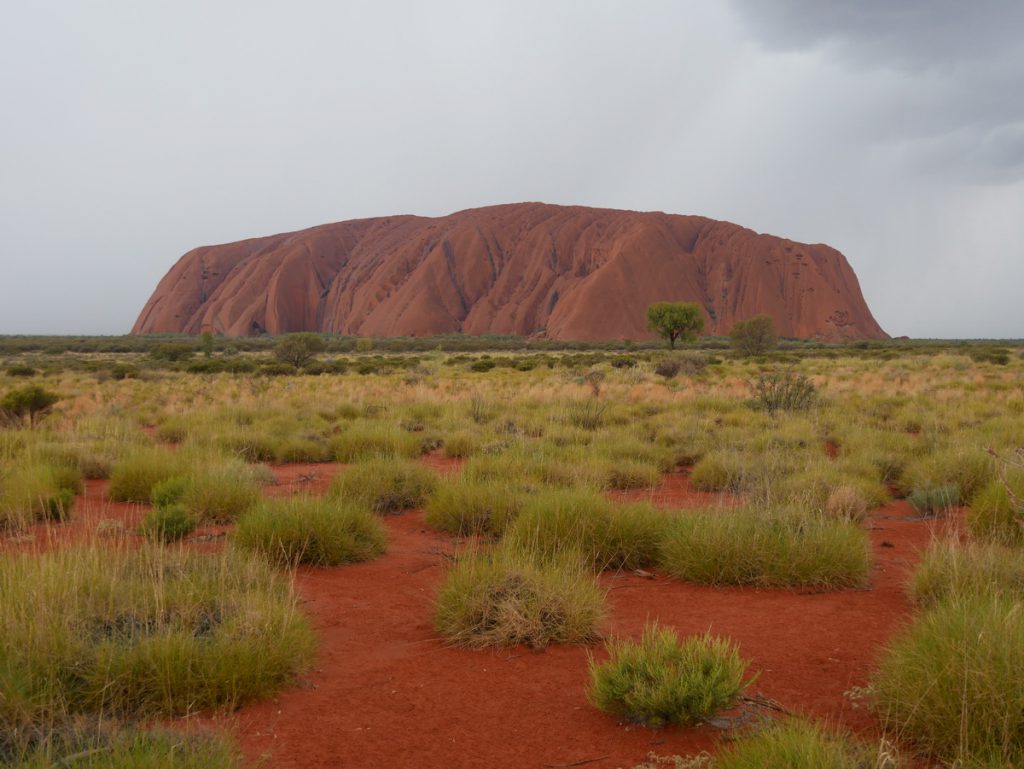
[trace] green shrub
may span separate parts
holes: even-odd
[[[666,572],[680,579],[701,584],[809,587],[828,589],[865,586],[870,578],[871,560],[867,534],[852,522],[832,520],[821,516],[747,508],[733,510],[702,510],[685,512],[674,518],[661,545],[661,565]]]
[[[599,664],[591,657],[589,700],[598,708],[630,721],[656,727],[668,724],[687,725],[700,722],[731,706],[750,682],[745,680],[747,667],[732,642],[705,634],[680,640],[672,630],[659,628],[656,624],[646,627],[639,641],[613,639],[607,642],[608,660]]]
[[[1002,480],[993,480],[980,489],[970,501],[970,507],[967,513],[967,523],[971,533],[975,536],[1011,544],[1021,544],[1024,540],[1024,502],[1015,503]],[[1018,500],[1024,500],[1024,478],[1015,476],[1008,479],[1011,489]]]
[[[308,496],[279,500],[266,500],[240,518],[231,539],[237,546],[260,553],[273,562],[284,565],[307,564],[327,566],[371,560],[385,552],[387,540],[386,531],[380,521],[362,507]]]
[[[948,513],[951,509],[959,505],[961,500],[959,488],[955,485],[949,484],[938,486],[916,487],[907,498],[916,511],[923,515],[940,515]]]
[[[160,449],[143,449],[134,452],[117,462],[111,474],[108,495],[112,501],[127,502],[151,502],[151,490],[156,484],[184,473],[186,463],[179,455]]]
[[[1024,611],[1019,597],[984,595],[963,595],[944,600],[917,616],[912,625],[891,642],[872,681],[878,710],[886,727],[942,760],[969,766],[981,765],[1015,767],[1024,765],[1024,688],[1020,679],[1024,666]]]
[[[443,637],[453,644],[474,648],[523,644],[541,648],[551,643],[581,643],[593,640],[598,636],[598,626],[604,615],[604,596],[590,573],[579,564],[571,561],[551,561],[539,566],[535,560],[504,551],[462,555],[449,572],[439,592],[436,610],[436,627]]]
[[[309,662],[312,649],[311,630],[299,613],[289,580],[275,576],[264,564],[228,551],[215,556],[155,546],[124,548],[90,544],[0,560],[0,692],[0,733],[23,732],[34,724],[54,723],[68,714],[91,713],[131,718],[180,715],[210,708],[231,708],[278,690]]]
[[[32,366],[21,364],[13,364],[7,368],[6,372],[8,376],[15,377],[30,377],[35,376],[38,372]]]
[[[733,349],[741,356],[757,356],[764,355],[777,347],[778,341],[775,330],[773,319],[767,315],[758,315],[749,319],[735,323],[730,332],[730,340]]]
[[[397,513],[407,509],[421,507],[438,484],[438,477],[433,471],[415,462],[401,461],[375,460],[353,465],[333,480],[328,493],[333,497],[357,501],[364,504],[377,513]]]
[[[793,718],[776,722],[739,739],[719,752],[712,764],[713,769],[897,769],[899,760],[886,750],[884,757],[844,735],[830,733],[817,724],[813,724]]]
[[[198,518],[194,515],[181,503],[173,503],[152,508],[145,515],[139,527],[140,533],[149,538],[163,542],[170,542],[179,540],[195,530],[199,522]]]
[[[150,502],[157,507],[168,507],[182,502],[191,482],[189,476],[174,476],[153,485],[150,491]]]
[[[9,391],[0,400],[0,417],[5,417],[10,421],[27,419],[30,426],[34,426],[40,417],[46,414],[60,399],[59,395],[47,390],[39,385],[30,385],[25,387]]]
[[[782,411],[799,411],[808,409],[816,403],[818,395],[816,389],[808,376],[790,369],[779,372],[761,373],[750,385],[754,405],[772,414]]]
[[[911,595],[918,605],[927,607],[944,600],[965,596],[987,594],[1009,595],[1024,599],[1024,552],[993,543],[963,543],[950,539],[933,543],[924,554],[911,582]]]
[[[639,504],[619,506],[596,492],[566,489],[550,489],[529,495],[522,511],[505,533],[506,546],[545,559],[556,559],[566,553],[575,553],[598,570],[609,568],[641,568],[655,563],[666,523],[666,516],[648,505]]]
[[[462,477],[439,484],[425,505],[427,524],[458,536],[478,534],[499,537],[521,511],[524,500],[521,493],[506,483],[474,480]]]

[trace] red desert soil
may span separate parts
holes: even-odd
[[[695,301],[703,308],[708,334],[726,334],[735,322],[763,313],[773,316],[779,336],[835,340],[888,338],[868,309],[854,272],[841,252],[822,244],[803,244],[699,216],[525,203],[466,210],[438,218],[403,216],[346,221],[283,234],[194,249],[183,256],[161,280],[134,325],[133,334],[198,333],[207,330],[228,336],[312,331],[361,336],[425,336],[450,333],[537,336],[560,340],[652,339],[645,321],[646,308],[656,301]]]
[[[587,646],[554,646],[540,652],[525,648],[473,652],[445,646],[432,629],[433,598],[457,541],[426,528],[420,511],[385,518],[391,535],[389,553],[374,562],[328,569],[300,569],[296,576],[298,591],[320,637],[319,657],[303,684],[218,722],[235,730],[246,754],[269,769],[349,767],[364,769],[483,767],[490,769],[557,766],[588,759],[594,769],[630,768],[652,750],[660,755],[686,754],[712,748],[722,732],[710,726],[653,730],[622,724],[586,704]],[[650,619],[686,634],[711,632],[733,638],[760,677],[753,689],[789,709],[843,724],[856,731],[870,734],[876,725],[868,712],[854,708],[843,692],[866,683],[878,650],[912,611],[903,588],[919,552],[947,522],[917,520],[907,502],[893,502],[867,519],[875,558],[872,590],[815,594],[771,589],[698,587],[656,575],[606,574],[600,579],[609,592],[608,632],[636,636]],[[32,541],[4,540],[0,551],[32,551],[93,536],[101,520],[118,521],[130,533],[145,508],[106,501],[106,482],[89,481],[72,523],[34,529]],[[269,494],[323,492],[340,465],[294,465],[274,468],[279,484],[266,488]],[[709,496],[692,491],[684,474],[672,474],[654,492],[619,494],[623,498],[649,498],[661,506],[681,508],[708,502]],[[458,463],[435,455],[427,463],[452,468]]]
[[[444,646],[432,628],[433,599],[454,541],[425,527],[421,512],[386,519],[392,536],[388,554],[375,562],[325,570],[300,569],[296,582],[321,639],[319,659],[305,686],[285,692],[275,700],[245,708],[232,719],[246,754],[274,769],[352,766],[361,768],[544,767],[603,757],[586,765],[596,769],[633,766],[652,750],[662,755],[692,753],[712,747],[720,732],[709,726],[652,730],[620,724],[586,704],[587,647],[470,651]],[[655,619],[685,634],[710,631],[733,638],[761,676],[754,689],[789,709],[843,723],[862,733],[875,727],[869,714],[854,708],[842,692],[866,684],[876,652],[911,611],[903,592],[906,575],[937,524],[915,520],[907,503],[892,503],[869,520],[876,562],[872,590],[819,594],[777,590],[702,588],[668,579],[609,574],[601,579],[609,590],[610,632],[636,636],[646,621]],[[660,488],[654,498],[665,506],[691,506],[695,501],[676,475],[666,483],[679,489],[674,495]]]

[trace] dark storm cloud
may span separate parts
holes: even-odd
[[[733,0],[749,33],[768,51],[818,51],[873,81],[880,97],[870,105],[862,123],[867,138],[898,143],[908,166],[932,174],[946,172],[975,182],[1006,182],[1024,178],[1024,98],[1021,90],[1024,79],[1024,2],[1009,0]]]
[[[844,53],[862,65],[917,69],[921,68],[947,71],[966,64],[1005,59],[1020,61],[1018,46],[1024,22],[1024,5],[1016,0],[734,0],[735,4],[763,44],[776,49],[798,49],[831,43],[839,45]]]

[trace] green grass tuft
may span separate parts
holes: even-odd
[[[598,626],[604,615],[604,596],[590,572],[574,560],[550,561],[542,565],[518,554],[500,550],[493,553],[474,553],[461,556],[448,574],[439,592],[436,610],[436,627],[443,637],[453,644],[474,648],[526,644],[539,649],[553,643],[584,643],[598,638]]]
[[[661,565],[667,573],[690,582],[713,585],[752,585],[782,587],[810,587],[828,589],[866,586],[870,576],[871,563],[868,537],[856,524],[815,515],[744,508],[735,510],[700,510],[681,513],[673,521],[661,546]]]
[[[350,503],[311,497],[296,497],[282,500],[266,500],[240,518],[231,540],[239,547],[260,553],[274,563],[283,565],[308,564],[319,566],[329,566],[370,560],[385,552],[387,544],[386,530],[379,520],[364,508]]]
[[[329,495],[335,498],[354,501],[364,504],[377,513],[394,513],[423,506],[429,496],[438,485],[438,477],[433,471],[415,462],[395,460],[372,460],[353,465],[335,478],[329,489]]]
[[[35,725],[59,722],[71,714],[94,713],[131,718],[180,715],[210,708],[230,708],[278,690],[309,662],[312,648],[311,630],[298,612],[292,586],[259,561],[231,552],[209,555],[155,546],[129,549],[92,545],[66,548],[48,553],[11,557],[0,562],[0,704],[0,733],[25,732]]]
[[[877,709],[888,729],[945,761],[970,766],[982,765],[1016,767],[1024,765],[1024,688],[1021,684],[1021,673],[1024,669],[1024,606],[1019,597],[965,594],[951,597],[922,612],[888,647],[873,681]]]
[[[679,639],[673,631],[653,624],[647,627],[639,641],[613,639],[607,642],[608,660],[599,664],[591,657],[590,664],[591,685],[588,697],[595,707],[630,721],[650,726],[697,723],[730,707],[751,681],[745,680],[748,665],[741,658],[735,645],[726,640],[705,635]]]
[[[710,766],[714,769],[898,769],[899,759],[885,743],[875,750],[844,735],[829,733],[819,725],[791,718],[768,726],[738,740],[718,754]]]
[[[950,539],[934,543],[925,553],[911,581],[911,596],[919,606],[928,607],[948,599],[982,595],[1005,595],[1024,600],[1024,552],[994,543],[963,543]]]
[[[557,558],[567,552],[577,553],[598,570],[616,568],[633,569],[651,565],[657,560],[660,544],[666,528],[667,515],[646,504],[618,505],[597,492],[569,489],[548,489],[529,495],[521,513],[507,531],[505,537],[506,546],[545,559]]]
[[[182,457],[172,452],[161,449],[144,449],[135,452],[119,461],[112,470],[108,494],[111,500],[121,502],[140,502],[147,503],[151,501],[151,491],[156,484],[182,474],[186,471],[186,463]]]
[[[524,496],[512,486],[501,482],[481,481],[462,477],[439,484],[425,505],[427,525],[460,536],[477,534],[500,537],[520,512],[524,503]]]

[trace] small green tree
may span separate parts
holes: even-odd
[[[691,341],[704,330],[704,320],[699,306],[694,303],[682,303],[660,302],[652,305],[648,308],[646,316],[649,329],[656,332],[661,336],[668,340],[670,348],[674,349],[676,340]]]
[[[323,351],[327,345],[323,339],[315,333],[304,332],[286,335],[277,343],[274,349],[274,355],[277,360],[297,367],[301,367],[311,361],[316,353]]]
[[[30,426],[34,426],[39,417],[45,414],[60,398],[57,394],[47,390],[38,385],[31,385],[26,387],[10,391],[0,400],[0,416],[10,421],[19,420],[23,421],[27,418]]]
[[[739,354],[745,356],[763,355],[775,349],[778,343],[773,320],[770,316],[762,314],[743,321],[737,322],[730,331],[730,338],[733,349]]]
[[[208,330],[201,333],[201,347],[204,357],[209,358],[211,357],[214,350],[214,334]]]

